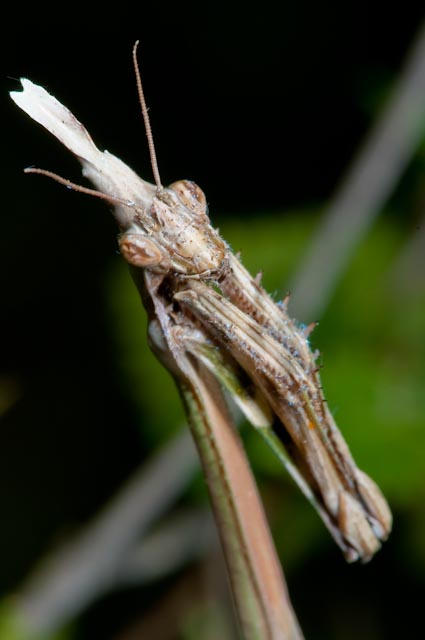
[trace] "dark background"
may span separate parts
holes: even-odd
[[[86,521],[148,454],[151,443],[144,439],[136,409],[127,398],[114,367],[118,356],[105,319],[105,272],[116,257],[116,229],[105,205],[69,191],[40,177],[22,175],[22,169],[30,164],[47,168],[82,183],[76,160],[8,100],[7,91],[19,89],[18,77],[24,76],[46,87],[84,123],[98,145],[118,155],[148,180],[151,173],[132,69],[131,50],[135,40],[140,39],[139,61],[153,129],[163,184],[182,178],[194,179],[205,190],[215,225],[231,214],[246,223],[260,211],[280,212],[297,208],[314,208],[326,202],[387,95],[423,17],[419,6],[350,2],[330,6],[304,1],[284,4],[265,2],[251,6],[218,2],[195,6],[116,8],[109,18],[89,19],[68,4],[56,19],[38,14],[8,21],[1,44],[2,80],[2,222],[0,238],[1,324],[1,381],[11,402],[0,426],[1,589],[5,594],[18,587],[40,554]],[[403,615],[414,622],[424,577],[406,568],[397,550],[397,530],[385,556],[382,552],[370,566],[345,568],[332,547],[311,557],[290,576],[290,591],[308,638],[326,638],[330,598],[338,599],[341,590],[360,596],[358,617],[379,616],[381,633],[371,630],[369,638],[403,638]],[[109,597],[108,606],[97,605],[81,620],[78,638],[109,638],[138,614],[144,596],[135,592],[123,603],[123,596]],[[340,639],[360,637],[351,626]],[[321,600],[323,582],[327,585],[326,602]],[[394,617],[398,605],[405,614]],[[409,225],[408,214],[399,225]]]

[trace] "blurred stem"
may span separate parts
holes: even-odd
[[[81,533],[68,543],[43,559],[16,598],[15,604],[17,611],[16,615],[28,631],[27,639],[34,636],[46,638],[68,622],[102,593],[108,592],[115,583],[120,571],[121,564],[150,527],[181,494],[192,476],[197,463],[196,455],[187,430],[183,430],[159,451],[129,479],[114,497]]]
[[[323,313],[356,247],[383,206],[422,139],[425,121],[425,24],[422,24],[388,104],[372,129],[338,189],[303,259],[290,288],[292,292],[292,308],[294,315],[304,322],[315,320]]]
[[[418,298],[424,294],[425,290],[425,283],[423,275],[425,272],[425,215],[417,226],[410,238],[400,252],[391,269],[389,282],[398,299],[405,301]]]
[[[180,387],[203,468],[225,554],[236,609],[246,640],[294,640],[303,638],[291,605],[283,576],[258,493],[246,456],[227,409],[219,384],[207,369],[200,365],[190,381],[179,381]]]

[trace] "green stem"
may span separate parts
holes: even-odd
[[[255,482],[239,438],[227,409],[220,386],[210,372],[200,364],[189,384],[180,380],[179,384],[185,404],[211,498],[225,555],[236,608],[243,632],[246,640],[299,640],[303,637],[290,602],[280,565],[266,520]]]

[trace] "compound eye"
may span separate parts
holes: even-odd
[[[124,233],[119,239],[119,243],[120,251],[126,261],[130,264],[136,267],[152,267],[160,264],[162,260],[162,254],[159,248],[153,241],[143,234],[129,233]]]
[[[205,195],[198,185],[191,181],[187,180],[181,180],[171,184],[169,188],[175,192],[182,204],[198,215],[203,216],[207,215],[207,205]]]

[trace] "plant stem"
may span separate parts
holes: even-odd
[[[246,640],[298,640],[303,637],[290,602],[280,565],[265,517],[255,482],[239,438],[225,404],[221,389],[213,376],[200,365],[190,384],[184,383],[179,384],[191,425],[193,437],[197,446],[223,546],[238,617]]]

